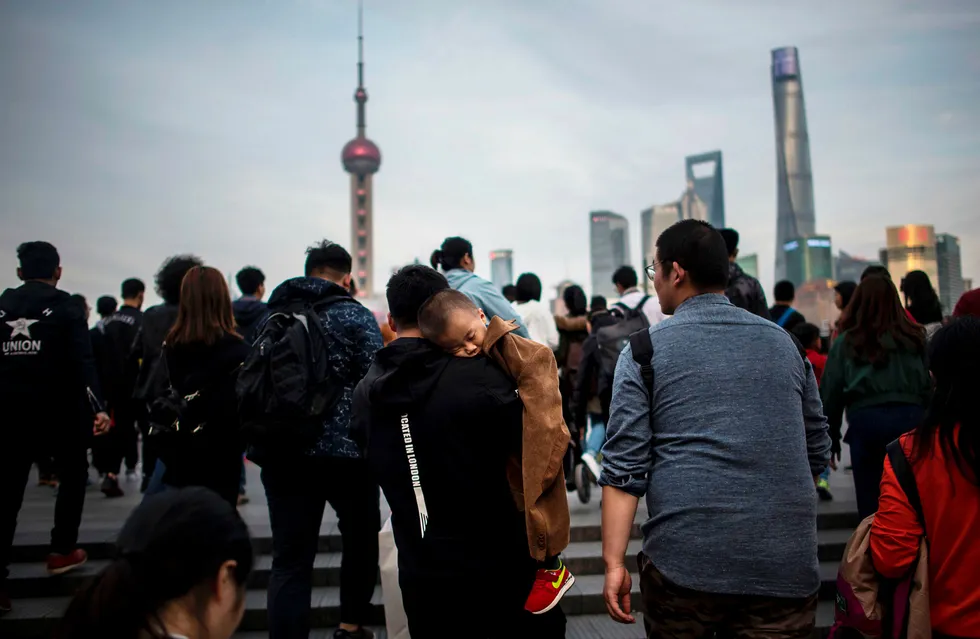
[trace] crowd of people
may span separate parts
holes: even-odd
[[[390,508],[404,608],[412,637],[563,637],[566,621],[559,602],[576,581],[561,557],[569,541],[568,490],[587,502],[594,483],[602,487],[604,595],[612,619],[635,623],[626,553],[640,498],[648,505],[638,566],[647,633],[652,637],[750,636],[809,637],[814,627],[818,585],[816,499],[832,499],[828,477],[848,443],[859,513],[875,517],[871,546],[877,570],[898,577],[914,562],[920,538],[929,530],[932,625],[938,636],[980,637],[980,547],[971,539],[980,522],[980,424],[969,393],[980,381],[980,291],[968,291],[947,319],[925,274],[909,272],[897,287],[880,266],[835,287],[841,316],[827,336],[794,308],[793,283],[778,282],[771,308],[759,282],[739,269],[737,232],[688,219],[661,234],[643,292],[636,269],[623,265],[612,277],[619,299],[588,298],[580,286],[565,288],[558,316],[544,304],[540,277],[527,272],[501,291],[477,275],[471,242],[447,237],[426,266],[406,265],[386,283],[387,320],[382,326],[355,296],[349,251],[326,240],[307,250],[303,275],[279,284],[265,302],[265,276],[253,265],[239,271],[237,301],[220,272],[189,254],[167,258],[154,279],[162,303],[142,312],[147,287],[137,278],[121,283],[121,305],[107,295],[96,302],[99,322],[89,331],[86,300],[59,290],[60,258],[52,244],[29,241],[18,248],[20,286],[1,295],[0,393],[12,411],[0,460],[0,613],[13,607],[5,585],[17,519],[32,464],[37,463],[41,482],[58,485],[48,573],[68,573],[88,560],[77,539],[91,461],[106,499],[119,498],[130,482],[146,494],[117,537],[115,559],[75,596],[60,625],[58,637],[230,637],[243,616],[245,585],[253,564],[249,533],[235,509],[245,498],[243,457],[260,466],[272,533],[272,568],[267,592],[269,635],[274,639],[308,637],[313,570],[325,505],[336,511],[342,543],[339,639],[366,639],[379,562],[380,488]],[[904,445],[925,501],[923,522],[915,516],[885,451],[896,438]],[[465,601],[453,601],[455,584],[465,585]],[[473,618],[474,601],[494,613]]]

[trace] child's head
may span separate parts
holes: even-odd
[[[486,318],[483,312],[464,294],[452,289],[446,289],[433,294],[420,308],[418,316],[418,325],[423,337],[457,357],[474,357],[480,353],[486,334]]]
[[[820,330],[816,325],[809,323],[802,323],[793,327],[792,332],[803,345],[805,349],[819,351],[821,347]]]

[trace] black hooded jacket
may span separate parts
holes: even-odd
[[[258,331],[269,314],[267,305],[260,300],[252,297],[243,297],[233,302],[233,310],[238,332],[248,344],[253,344],[258,335]]]
[[[20,407],[30,410],[32,423],[47,417],[54,423],[60,420],[73,421],[102,409],[101,390],[83,305],[72,299],[70,294],[44,282],[30,281],[15,289],[7,289],[0,297],[0,398],[5,406],[15,411]],[[19,427],[18,418],[10,418],[10,425]]]
[[[399,552],[399,568],[405,578],[463,574],[470,570],[475,555],[499,572],[519,573],[531,561],[527,547],[523,513],[518,512],[504,473],[508,456],[520,449],[523,408],[514,382],[487,357],[454,358],[423,339],[401,338],[379,351],[371,369],[356,389],[353,410],[352,435],[366,450],[369,465],[392,510],[393,531]]]

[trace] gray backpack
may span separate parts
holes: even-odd
[[[630,336],[636,332],[648,329],[650,325],[643,309],[650,296],[644,296],[635,308],[631,308],[621,303],[615,304],[611,314],[618,319],[616,323],[602,328],[596,333],[600,368],[600,376],[599,388],[611,388],[616,366],[621,352],[630,341]]]

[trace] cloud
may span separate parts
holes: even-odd
[[[480,273],[489,274],[486,256],[492,249],[513,248],[517,272],[534,270],[548,286],[568,277],[589,285],[588,212],[610,209],[630,217],[634,257],[639,254],[639,210],[677,198],[683,188],[683,159],[690,154],[719,148],[724,152],[727,220],[743,232],[743,252],[759,252],[765,284],[771,284],[775,239],[775,168],[769,50],[787,44],[800,46],[812,153],[818,229],[847,251],[875,255],[886,225],[930,221],[940,230],[961,234],[966,274],[980,275],[980,232],[976,223],[980,80],[980,13],[974,3],[956,1],[919,5],[877,0],[855,5],[836,0],[819,5],[705,0],[698,3],[564,0],[478,2],[367,0],[368,133],[381,147],[384,161],[376,180],[376,289],[392,268],[418,257],[424,260],[445,236],[461,234],[475,242]],[[0,151],[0,220],[8,230],[0,250],[0,283],[13,283],[15,243],[41,237],[54,241],[65,254],[67,286],[92,296],[115,291],[123,277],[149,278],[166,255],[191,250],[228,273],[255,262],[275,281],[299,273],[305,247],[322,236],[348,243],[348,176],[340,169],[339,148],[354,135],[354,2],[138,3],[97,0],[85,5],[0,4]]]

